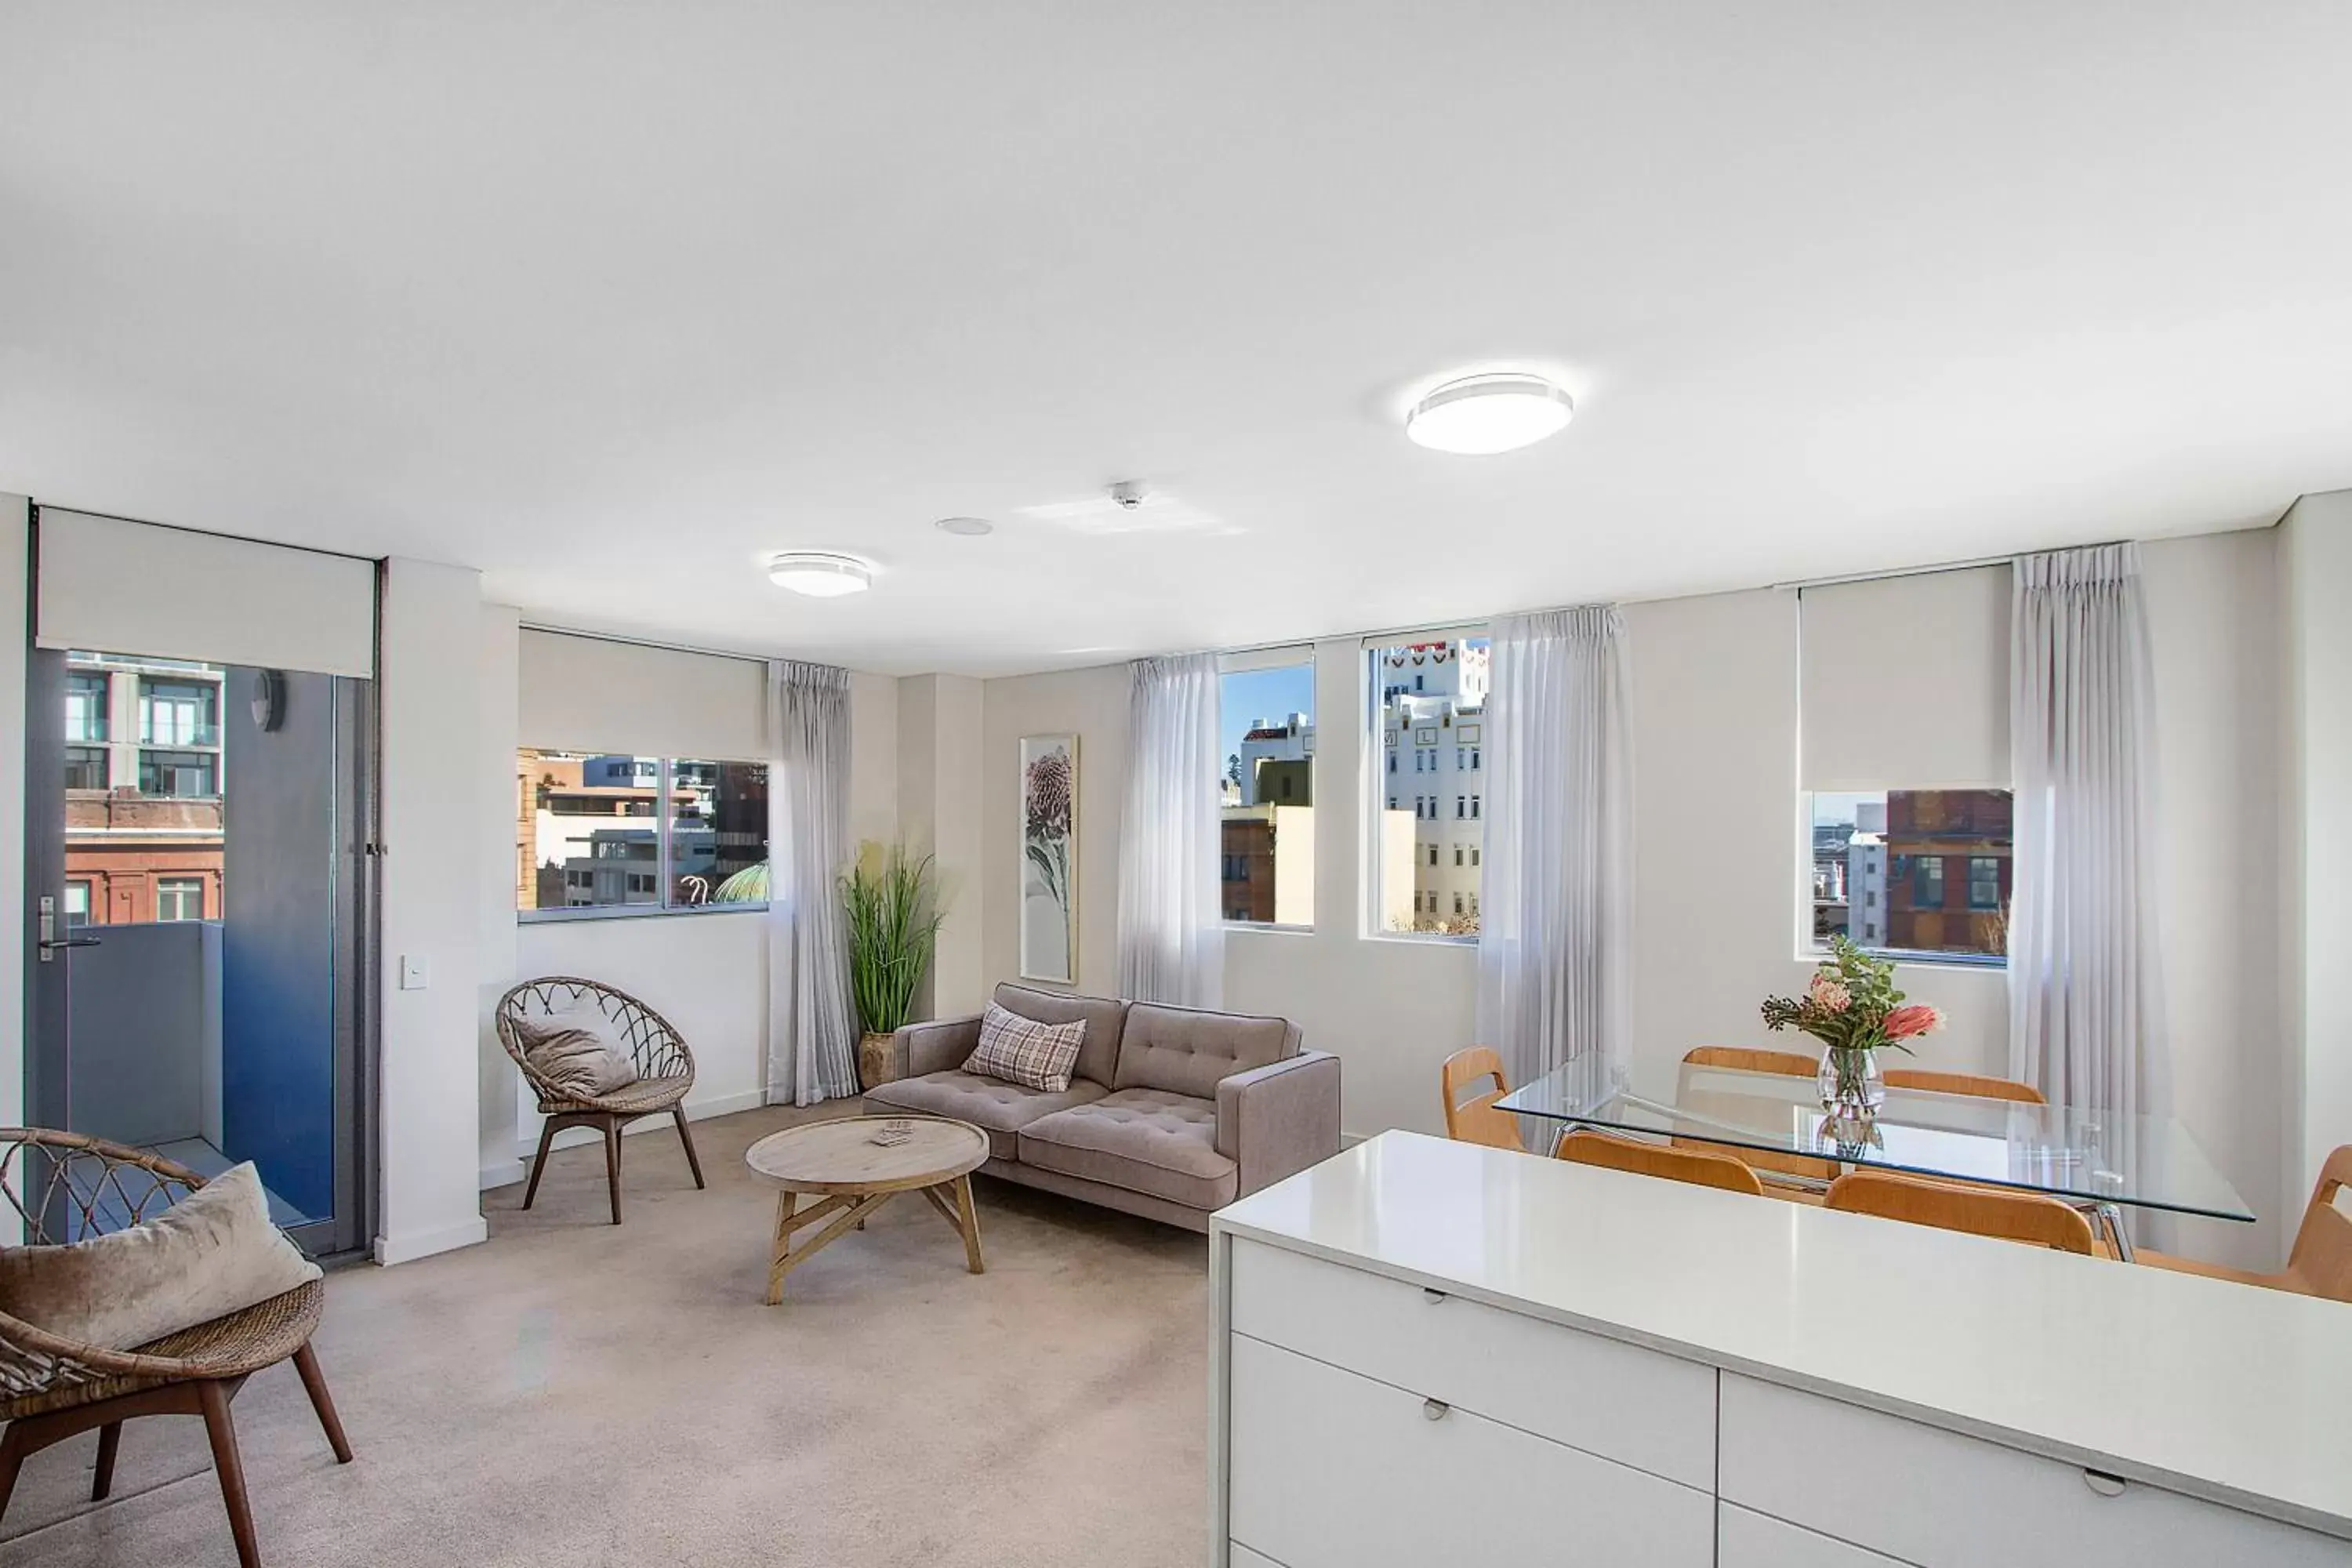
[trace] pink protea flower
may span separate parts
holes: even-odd
[[[1816,973],[1810,985],[1810,995],[1812,1002],[1823,1011],[1833,1014],[1843,1013],[1852,1002],[1851,993],[1844,984],[1826,974]]]
[[[1911,1004],[1892,1010],[1884,1021],[1884,1031],[1888,1040],[1901,1040],[1931,1033],[1942,1027],[1944,1020],[1940,1011],[1930,1005]]]

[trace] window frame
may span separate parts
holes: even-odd
[[[670,903],[672,889],[672,840],[676,816],[670,804],[676,764],[681,761],[725,765],[773,766],[761,759],[659,757],[657,761],[654,805],[650,817],[613,817],[614,821],[650,821],[656,831],[652,861],[656,897],[652,902],[514,910],[518,924],[561,923],[585,921],[687,917],[765,912],[772,900],[680,904]],[[582,753],[572,748],[518,746],[517,751],[541,754],[638,756],[644,753],[615,752]],[[774,847],[771,839],[768,860],[772,868]],[[614,858],[618,861],[634,861],[636,858]],[[637,873],[623,870],[624,879]]]
[[[200,922],[207,918],[205,879],[200,877],[158,877],[154,883],[154,923],[171,923]],[[184,912],[166,917],[163,913],[163,901],[167,894],[173,898],[176,908],[185,910],[187,900],[193,895],[196,913],[191,915]]]

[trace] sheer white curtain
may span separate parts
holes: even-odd
[[[857,1093],[845,917],[837,881],[848,864],[847,821],[850,741],[848,675],[843,668],[798,661],[771,660],[768,665],[768,703],[772,750],[769,797],[769,1021],[767,1102],[805,1105]]]
[[[1223,932],[1220,904],[1219,671],[1213,654],[1137,660],[1132,674],[1128,797],[1121,835],[1118,939],[1119,994],[1132,999],[1214,1009],[1222,1001]]]
[[[2012,778],[2015,794],[2015,862],[2009,941],[2011,1076],[2038,1088],[2055,1103],[2088,1110],[2153,1115],[2168,1112],[2168,1059],[2159,963],[2152,663],[2136,545],[2126,543],[2021,556],[2014,564],[2011,677]]]
[[[1629,669],[1623,619],[1615,606],[1599,605],[1499,618],[1492,627],[1490,687],[1485,716],[1486,811],[1477,1017],[1478,1038],[1496,1047],[1518,1085],[1576,1058],[1622,1060],[1630,1047],[1632,922],[1632,761],[1628,724]]]

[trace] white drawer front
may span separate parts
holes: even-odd
[[[2071,1568],[2161,1568],[2245,1563],[2281,1568],[2352,1564],[2352,1543],[2147,1485],[2089,1477],[2082,1468],[1905,1419],[1727,1373],[1722,1377],[1720,1489],[1723,1499],[1929,1568],[1975,1568],[1983,1563],[2064,1563]]]
[[[1604,1563],[1615,1568],[1712,1568],[1715,1503],[1711,1496],[1461,1411],[1429,1407],[1422,1397],[1236,1334],[1232,1340],[1229,1536],[1289,1568],[1365,1568],[1366,1564],[1515,1565]]]
[[[1692,1487],[1714,1489],[1717,1373],[1713,1368],[1237,1237],[1232,1249],[1232,1325],[1235,1331]]]
[[[1726,1504],[1719,1506],[1717,1568],[1906,1568],[1898,1561],[1744,1509]]]

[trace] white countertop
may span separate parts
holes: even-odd
[[[1213,1227],[1676,1354],[2352,1539],[2352,1306],[2328,1301],[1391,1131],[1218,1212]]]

